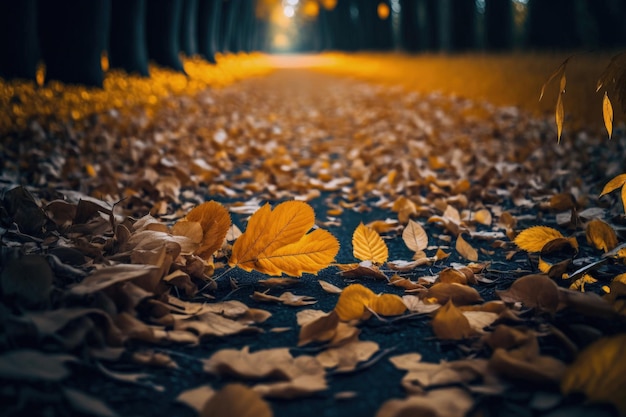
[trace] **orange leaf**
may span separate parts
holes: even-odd
[[[194,253],[203,258],[208,258],[221,247],[228,231],[231,225],[231,220],[227,209],[220,204],[214,201],[208,201],[194,208],[178,223],[185,222],[196,222],[201,225],[203,233],[203,238],[200,246]]]
[[[623,187],[626,182],[626,174],[621,174],[611,179],[604,187],[601,193],[600,192],[600,197],[613,191],[621,187]]]
[[[407,225],[403,232],[402,237],[407,247],[414,252],[422,251],[427,248],[428,244],[428,236],[426,232],[420,224],[412,220],[409,220]]]
[[[602,111],[603,109],[603,117],[605,125],[609,138],[611,139],[613,127],[613,108],[607,92],[605,92],[603,100]]]
[[[492,222],[492,216],[490,211],[486,209],[482,209],[477,211],[474,215],[474,220],[479,223],[488,226],[490,226]]]
[[[555,239],[565,237],[557,230],[549,227],[541,226],[535,226],[524,230],[518,234],[514,241],[517,246],[521,249],[530,252],[540,252],[547,243]]]
[[[335,307],[335,310],[340,320],[345,321],[360,319],[366,311],[365,306],[369,305],[372,299],[376,297],[376,296],[370,289],[359,284],[352,284],[345,288],[341,294]]]
[[[616,247],[618,243],[616,234],[612,227],[600,219],[593,219],[588,224],[586,230],[586,236],[588,243],[593,245],[595,248],[603,250],[606,252],[610,251]]]
[[[495,291],[501,299],[506,302],[522,302],[526,307],[535,308],[551,313],[555,313],[559,304],[559,292],[557,284],[545,275],[531,274],[533,275],[527,275],[517,279],[508,290],[500,291]]]
[[[464,339],[473,336],[476,332],[472,329],[468,320],[458,308],[454,304],[450,299],[446,304],[437,311],[432,321],[432,326],[436,336],[441,339],[446,339],[455,340]]]
[[[369,306],[373,311],[381,315],[386,316],[391,316],[400,315],[404,313],[407,308],[402,299],[398,296],[394,294],[382,294],[372,300]]]
[[[291,201],[278,204],[273,212],[268,204],[264,205],[250,218],[246,231],[235,241],[229,262],[229,266],[237,266],[247,271],[255,270],[271,275],[279,275],[283,273],[293,276],[301,276],[303,272],[316,273],[330,264],[339,250],[339,243],[329,232],[319,229],[306,234],[314,225],[315,217],[313,209],[306,203],[298,201]]]
[[[377,232],[370,228],[360,223],[353,235],[352,240],[354,257],[363,261],[371,261],[378,264],[384,263],[388,257],[388,249],[385,243]]]

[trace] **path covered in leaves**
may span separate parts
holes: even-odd
[[[303,68],[279,68],[267,75],[256,75],[222,88],[167,96],[149,110],[103,111],[77,123],[47,117],[5,134],[2,141],[1,207],[0,401],[8,415],[63,415],[292,416],[400,416],[408,412],[449,417],[468,415],[624,415],[625,336],[624,211],[618,189],[624,184],[626,138],[618,128],[609,142],[594,130],[565,135],[557,147],[553,121],[533,118],[522,111],[434,93],[420,94],[398,86],[381,85]],[[321,256],[282,261],[294,243]]]

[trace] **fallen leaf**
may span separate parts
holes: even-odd
[[[343,290],[335,307],[335,311],[341,321],[357,320],[366,317],[369,309],[378,314],[390,316],[393,315],[399,315],[406,311],[406,307],[399,296],[388,294],[376,295],[370,289],[359,284],[351,284]]]
[[[337,265],[341,272],[340,272],[343,277],[354,278],[359,278],[368,277],[383,280],[387,280],[387,276],[382,272],[380,270],[378,266],[374,264],[370,261],[364,261],[357,264],[345,264]]]
[[[318,282],[324,291],[328,293],[335,294],[340,294],[343,290],[340,288],[326,281],[322,280],[318,280]]]
[[[405,305],[410,312],[413,313],[429,314],[435,311],[441,307],[441,305],[436,303],[425,303],[420,297],[413,295],[403,295],[402,299]]]
[[[185,404],[199,413],[200,413],[206,403],[212,398],[216,391],[209,385],[202,385],[197,387],[183,391],[177,396],[176,401],[180,402]]]
[[[220,248],[231,226],[231,220],[227,209],[220,204],[214,201],[208,201],[193,208],[180,222],[195,222],[200,223],[203,233],[202,241],[200,247],[194,252],[204,259],[208,258]]]
[[[500,291],[496,290],[497,295],[505,302],[520,302],[527,307],[533,308],[554,314],[559,306],[559,294],[558,287],[554,281],[545,275],[526,275],[516,280],[508,290]]]
[[[325,230],[317,229],[310,233],[306,233],[314,226],[315,218],[313,210],[308,204],[298,201],[289,201],[280,204],[272,211],[268,203],[253,214],[249,220],[247,229],[234,243],[229,264],[232,267],[238,266],[248,272],[254,269],[260,272],[270,275],[279,275],[283,273],[293,276],[301,276],[303,272],[316,274],[320,270],[328,266],[333,260],[339,249],[339,244],[335,237]]]
[[[613,404],[621,415],[626,415],[626,398],[623,394],[623,389],[626,384],[626,363],[623,359],[624,349],[626,345],[626,334],[619,334],[614,336],[603,338],[586,347],[578,356],[574,362],[567,369],[561,383],[561,389],[563,393],[568,394],[583,392],[591,402],[608,403]]]
[[[63,394],[73,409],[78,412],[94,416],[105,417],[115,417],[119,415],[111,409],[108,405],[98,398],[72,388],[64,387],[63,390]]]
[[[57,382],[63,380],[69,376],[70,372],[66,367],[66,363],[71,362],[78,363],[79,361],[77,357],[67,354],[47,354],[36,350],[28,349],[21,349],[5,352],[0,355],[0,375],[3,379],[33,381],[42,381]]]
[[[234,416],[241,417],[272,417],[273,413],[268,403],[264,401],[258,393],[251,389],[241,384],[228,384],[209,398],[202,408],[199,415],[201,417],[230,417]]]
[[[402,234],[403,241],[404,241],[408,248],[415,252],[422,251],[428,247],[428,236],[426,232],[420,224],[412,220],[409,220]]]
[[[618,243],[616,234],[612,227],[600,219],[593,219],[587,224],[586,233],[587,242],[592,245],[597,249],[603,250],[605,253],[610,251],[617,247]]]
[[[148,265],[123,264],[125,265],[120,265],[102,268],[93,272],[82,281],[70,288],[71,293],[78,295],[84,295],[91,294],[109,287],[115,284],[126,281],[136,281],[145,284],[140,286],[144,289],[150,291],[154,288],[160,279],[160,269],[154,266]]]
[[[471,261],[478,261],[478,253],[468,242],[463,239],[462,234],[459,234],[457,238],[456,245],[455,247],[458,253],[463,257]]]
[[[385,243],[377,232],[361,223],[356,228],[352,238],[353,252],[354,257],[362,261],[370,261],[376,264],[383,264],[388,259],[388,249]]]
[[[275,302],[280,303],[291,306],[302,306],[314,304],[318,301],[314,298],[309,296],[304,295],[300,296],[294,294],[290,292],[286,292],[282,293],[279,297],[273,296],[266,293],[262,293],[255,291],[251,297],[258,301],[271,302]]]
[[[490,226],[492,223],[492,216],[490,211],[486,209],[481,209],[474,213],[474,220],[477,222],[486,226]]]
[[[489,361],[489,365],[490,369],[499,374],[515,380],[520,380],[536,384],[559,383],[566,370],[566,365],[561,361],[553,357],[544,355],[534,355],[530,356],[522,352],[518,353],[521,349],[510,351],[500,348],[496,348]]]
[[[435,334],[439,339],[452,340],[456,340],[465,339],[476,335],[478,333],[473,329],[472,329],[468,320],[460,310],[450,300],[438,310],[433,319],[431,324]]]
[[[515,244],[521,249],[530,252],[540,252],[546,244],[555,239],[562,238],[564,237],[558,230],[544,226],[535,226],[521,231],[514,240]]]
[[[463,417],[468,413],[474,402],[472,398],[465,390],[458,388],[446,388],[429,391],[421,396],[410,396],[403,400],[395,399],[389,400],[384,403],[376,413],[375,417],[398,417],[421,416],[444,417]]]
[[[450,299],[455,305],[459,306],[477,303],[483,301],[483,300],[479,293],[473,288],[468,286],[455,283],[436,283],[427,290],[426,297],[436,299],[438,304],[446,304]]]
[[[7,300],[13,298],[18,304],[22,304],[28,307],[40,307],[48,303],[49,297],[52,290],[54,277],[53,272],[45,258],[39,255],[26,255],[16,259],[12,259],[8,261],[0,273],[0,289],[3,295]]]
[[[346,373],[355,370],[360,362],[368,361],[379,349],[379,345],[372,341],[365,341],[355,340],[346,344],[336,347],[329,348],[318,354],[316,357],[320,364],[326,368],[332,368],[336,372]]]

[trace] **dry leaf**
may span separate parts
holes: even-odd
[[[318,282],[324,291],[328,293],[335,294],[340,294],[343,290],[340,288],[326,281],[322,280],[318,280]]]
[[[524,230],[518,234],[514,241],[517,246],[521,249],[530,252],[540,252],[546,244],[553,240],[565,237],[557,230],[549,227],[541,226],[535,226]]]
[[[428,236],[426,232],[420,224],[412,220],[409,220],[402,234],[403,239],[408,248],[415,252],[422,251],[428,247]]]
[[[456,308],[452,301],[448,301],[445,305],[438,310],[431,323],[435,334],[439,339],[456,340],[465,339],[476,335],[477,333],[472,329],[468,320],[458,308]]]
[[[343,373],[350,372],[356,369],[359,363],[369,360],[379,349],[379,345],[376,342],[355,340],[341,346],[329,348],[325,350],[316,356],[317,360],[326,368],[334,368],[334,371]]]
[[[587,242],[592,245],[597,249],[603,250],[605,253],[614,249],[618,243],[616,234],[612,227],[600,219],[593,219],[587,224],[586,233]]]
[[[197,387],[183,391],[177,396],[176,401],[180,402],[187,405],[193,409],[200,413],[204,406],[208,401],[215,393],[214,389],[209,385],[202,385]]]
[[[387,280],[387,276],[381,272],[378,266],[373,264],[371,261],[364,261],[358,264],[347,264],[335,265],[341,270],[341,274],[343,277],[354,278],[359,278],[368,277],[383,280]]]
[[[558,287],[554,281],[545,275],[526,275],[516,280],[508,290],[499,291],[495,291],[501,299],[506,302],[520,302],[527,307],[534,308],[554,314],[559,306],[559,294]]]
[[[523,346],[522,347],[515,350],[510,351],[500,348],[495,349],[489,361],[489,365],[490,369],[499,374],[515,380],[521,380],[537,384],[558,383],[564,375],[567,366],[561,361],[550,356],[534,354],[528,354]]]
[[[257,301],[270,302],[275,302],[280,303],[291,306],[302,306],[309,305],[317,303],[317,300],[314,298],[306,295],[300,296],[294,294],[290,292],[286,292],[282,293],[279,297],[273,296],[266,293],[262,293],[255,291],[251,297]]]
[[[478,252],[467,242],[463,238],[461,233],[457,238],[456,245],[455,247],[458,253],[465,258],[471,261],[478,261]]]
[[[28,349],[18,349],[0,354],[0,375],[3,379],[14,380],[59,382],[70,375],[70,371],[66,368],[65,364],[69,362],[79,362],[77,357],[67,354],[47,354],[39,351]]]
[[[429,299],[434,298],[438,304],[446,304],[450,299],[455,305],[459,306],[477,303],[483,301],[483,300],[479,293],[473,288],[465,285],[454,283],[436,283],[427,290],[426,297]]]
[[[53,287],[54,274],[50,266],[44,257],[39,255],[26,255],[16,259],[12,259],[8,261],[0,273],[0,288],[3,294],[7,299],[12,298],[28,307],[36,307],[41,306],[48,302],[49,297]]]
[[[472,406],[474,402],[472,398],[465,390],[458,388],[446,388],[429,391],[425,395],[414,396],[410,396],[402,400],[394,399],[386,401],[376,413],[376,417],[403,417],[416,416],[449,417],[464,417]]]
[[[92,294],[118,283],[126,281],[133,281],[142,288],[148,291],[152,291],[159,281],[161,277],[159,268],[148,265],[140,265],[126,264],[102,268],[93,272],[81,282],[73,286],[70,290],[73,294],[80,295]]]
[[[251,389],[241,384],[228,384],[212,396],[201,409],[199,416],[204,417],[272,417],[273,413],[268,403],[262,399],[258,393]]]
[[[362,261],[370,261],[376,264],[383,264],[388,259],[388,249],[385,243],[377,232],[361,223],[356,228],[352,238],[353,252],[354,257]]]
[[[82,414],[86,414],[101,417],[117,417],[118,415],[101,400],[96,397],[77,390],[72,388],[64,387],[63,390],[63,394],[73,409]]]
[[[555,120],[557,127],[557,139],[559,143],[561,138],[563,127],[564,116],[563,99],[563,89],[559,94],[557,100],[555,111]],[[562,79],[566,78],[564,74]]]
[[[626,362],[623,357],[626,344],[626,334],[619,334],[614,336],[602,338],[588,346],[579,354],[574,363],[569,366],[561,382],[561,390],[566,394],[583,392],[591,402],[610,403],[614,405],[621,415],[626,415],[626,397],[623,390],[626,385]]]
[[[623,187],[626,182],[626,174],[621,174],[611,179],[603,188],[602,192],[600,193],[600,197],[609,193],[619,188]]]
[[[486,226],[490,226],[492,223],[492,216],[490,211],[486,209],[481,209],[474,213],[474,220],[477,222]]]
[[[402,297],[403,301],[407,308],[411,313],[415,313],[428,314],[434,312],[442,306],[440,304],[432,303],[426,304],[421,298],[417,296],[411,295],[406,295]]]
[[[313,342],[326,342],[330,340],[336,335],[339,322],[339,318],[334,310],[329,313],[325,313],[319,310],[303,310],[297,314],[298,323],[301,327],[299,335],[298,347]]]
[[[293,276],[301,276],[303,272],[316,273],[330,264],[339,250],[339,242],[328,232],[319,228],[307,234],[314,224],[315,220],[313,209],[308,204],[298,201],[290,201],[279,204],[273,211],[267,203],[251,216],[246,230],[234,243],[229,264],[232,268],[237,266],[249,272],[254,269],[260,272],[272,275],[279,275],[283,273]]]

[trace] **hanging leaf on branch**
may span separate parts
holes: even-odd
[[[251,216],[246,230],[234,243],[229,263],[230,267],[238,267],[249,272],[253,270],[270,275],[281,275],[300,276],[305,272],[315,274],[320,270],[327,267],[334,259],[339,249],[339,244],[336,238],[326,230],[318,229],[308,233],[313,228],[315,221],[315,215],[311,206],[306,203],[298,201],[289,201],[277,205],[273,211],[268,203]]]

